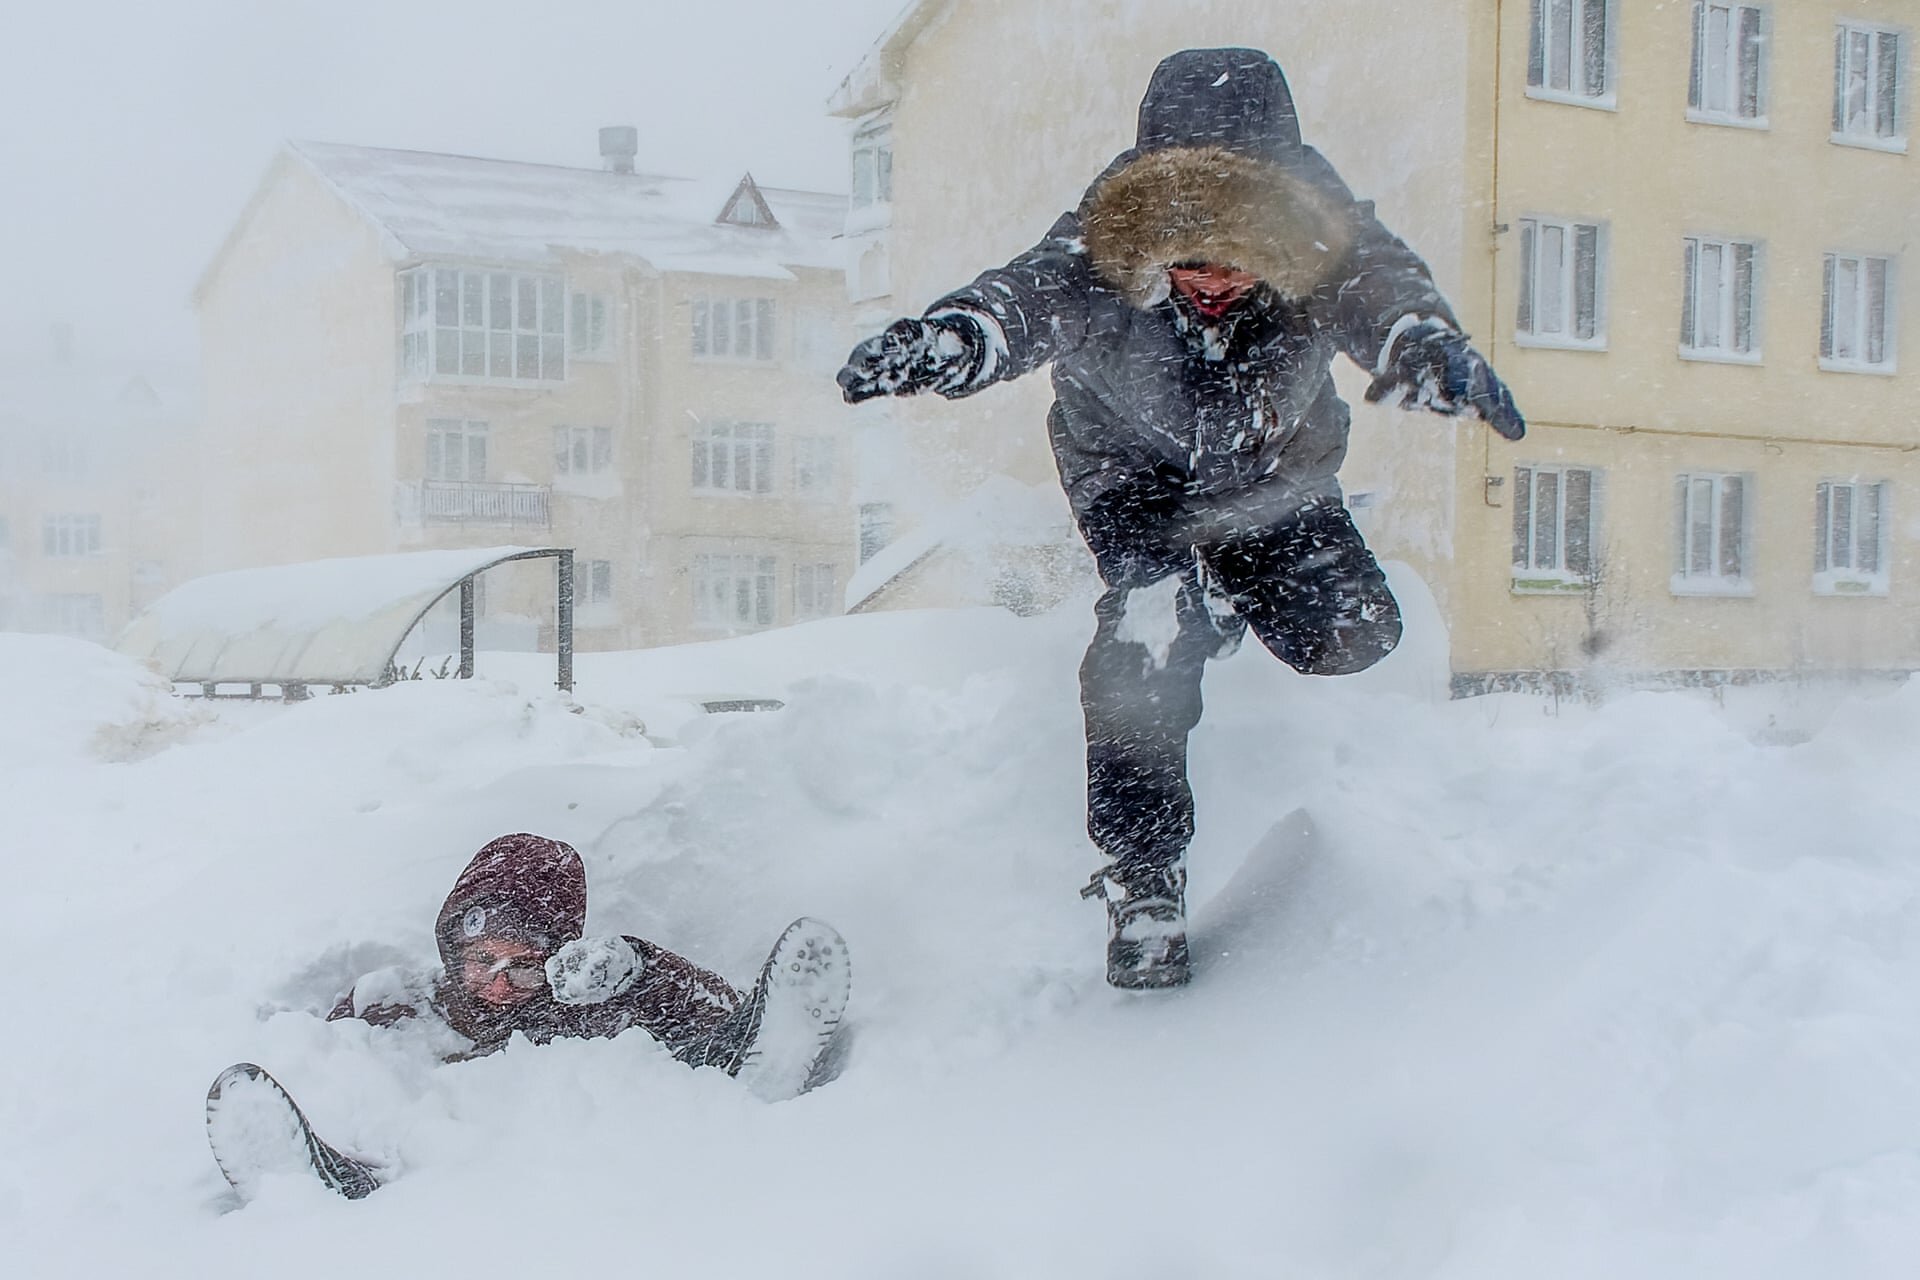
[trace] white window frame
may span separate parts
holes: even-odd
[[[1530,0],[1526,94],[1533,99],[1606,110],[1617,110],[1619,24],[1617,0]],[[1598,53],[1601,84],[1596,88],[1591,83],[1591,17],[1596,14],[1603,27]],[[1567,18],[1565,49],[1557,38],[1560,17]],[[1564,86],[1554,84],[1564,79]]]
[[[1824,255],[1820,368],[1827,371],[1889,375],[1897,373],[1898,333],[1899,265],[1897,255],[1835,251]],[[1879,360],[1872,359],[1874,302],[1871,286],[1876,263],[1881,267]],[[1850,335],[1853,340],[1849,345],[1842,340]],[[1851,353],[1842,349],[1851,344]]]
[[[1694,0],[1687,119],[1699,123],[1761,129],[1768,128],[1772,18],[1768,6],[1708,0]],[[1753,101],[1750,110],[1747,95],[1751,83]]]
[[[1520,263],[1515,334],[1516,345],[1559,349],[1601,351],[1607,349],[1607,301],[1610,248],[1609,225],[1601,220],[1529,214],[1517,220],[1516,229]],[[1580,337],[1580,245],[1583,232],[1591,233],[1593,268],[1590,282],[1593,334]],[[1550,244],[1559,246],[1558,262],[1549,259]]]
[[[724,421],[696,424],[691,437],[691,488],[694,493],[705,496],[765,497],[773,492],[774,464],[774,426],[766,423]]]
[[[838,475],[838,441],[832,436],[811,435],[794,437],[792,441],[792,492],[797,497],[819,500],[830,500],[837,491]]]
[[[549,385],[566,380],[566,284],[561,276],[508,269],[430,264],[400,272],[401,347],[400,364],[402,378],[435,382],[502,385]]]
[[[102,518],[99,514],[60,513],[44,515],[42,519],[42,554],[44,558],[59,559],[96,557],[102,554]]]
[[[890,112],[883,112],[864,120],[855,126],[850,143],[850,207],[854,210],[889,205],[892,199],[892,121]]]
[[[1842,20],[1835,26],[1833,95],[1830,142],[1839,145],[1902,153],[1907,150],[1907,93],[1911,36],[1908,29],[1864,21]],[[1886,42],[1893,43],[1892,84],[1884,83]],[[1864,68],[1857,66],[1856,59],[1864,47]],[[1855,80],[1856,70],[1864,71],[1864,79]]]
[[[1603,492],[1603,472],[1598,467],[1560,463],[1515,465],[1513,483],[1513,559],[1510,590],[1515,594],[1555,594],[1584,591],[1594,584],[1598,570],[1598,543]],[[1571,496],[1578,486],[1568,483],[1571,476],[1581,477],[1586,491],[1585,529],[1575,524],[1577,507]],[[1578,556],[1570,553],[1577,546],[1581,549]]]
[[[597,361],[611,359],[613,352],[610,298],[604,293],[588,291],[573,291],[569,294],[567,324],[567,353],[570,358]]]
[[[487,481],[488,461],[488,425],[487,421],[447,418],[427,419],[422,477],[428,481],[454,483],[483,483]]]
[[[777,556],[756,551],[702,553],[693,555],[689,574],[693,624],[703,630],[739,631],[764,629],[775,624],[778,569]]]
[[[697,295],[690,302],[691,356],[698,361],[762,364],[771,364],[776,360],[777,311],[776,300],[770,297],[737,297],[718,295]]]
[[[1824,596],[1861,595],[1886,596],[1889,592],[1888,564],[1890,515],[1888,500],[1890,487],[1885,480],[1826,479],[1816,483],[1814,522],[1815,541],[1812,582],[1813,593]]]
[[[793,600],[792,619],[796,622],[838,616],[842,611],[837,565],[826,562],[793,565]]]
[[[103,641],[106,634],[104,597],[97,593],[48,593],[40,596],[36,605],[42,631]]]
[[[612,429],[608,427],[563,425],[553,428],[553,463],[556,482],[592,479],[611,475],[614,470],[614,446]]]
[[[1750,596],[1755,593],[1752,557],[1754,517],[1753,477],[1750,472],[1690,471],[1674,477],[1674,561],[1669,590],[1676,596]],[[1726,509],[1730,503],[1736,507],[1731,517]]]
[[[1765,261],[1764,244],[1756,239],[1707,235],[1691,235],[1683,238],[1682,308],[1679,353],[1684,359],[1757,365],[1762,359],[1761,304]],[[1746,345],[1739,345],[1744,324]]]
[[[583,562],[584,571],[580,576],[586,587],[580,596],[580,603],[589,608],[610,607],[614,601],[613,569],[611,560],[601,559],[593,559]]]

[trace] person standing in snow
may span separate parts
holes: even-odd
[[[573,847],[525,832],[490,841],[471,859],[439,911],[434,930],[443,967],[429,974],[383,969],[360,978],[329,1013],[326,1020],[359,1019],[380,1027],[414,1019],[433,1019],[467,1043],[446,1060],[459,1061],[495,1052],[517,1033],[538,1044],[565,1037],[610,1037],[632,1028],[643,1029],[689,1066],[717,1066],[769,1101],[792,1097],[828,1078],[833,1045],[850,991],[846,943],[831,927],[806,917],[792,923],[777,941],[751,991],[743,993],[718,975],[649,941],[627,935],[587,936],[585,867]],[[221,1073],[208,1093],[209,1137],[223,1172],[243,1197],[268,1173],[309,1170],[348,1198],[360,1198],[379,1186],[378,1171],[319,1140],[285,1091],[258,1066],[241,1062]]]
[[[1158,64],[1139,109],[1137,144],[1117,157],[1035,247],[856,346],[837,378],[847,402],[930,391],[953,400],[1051,364],[1056,398],[1047,422],[1060,480],[1107,589],[1095,606],[1096,630],[1079,672],[1087,740],[1088,832],[1107,860],[1083,892],[1108,904],[1107,981],[1121,988],[1175,987],[1188,981],[1184,861],[1195,818],[1187,767],[1187,738],[1200,717],[1203,664],[1234,650],[1248,626],[1270,651],[1301,673],[1333,676],[1367,669],[1396,646],[1402,626],[1396,601],[1345,507],[1336,475],[1346,453],[1350,415],[1332,380],[1332,358],[1343,353],[1373,376],[1366,399],[1479,419],[1508,440],[1521,439],[1525,423],[1507,389],[1468,340],[1421,258],[1386,229],[1302,136],[1282,69],[1257,49],[1183,50]]]

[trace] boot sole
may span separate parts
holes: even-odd
[[[760,1020],[736,1077],[756,1096],[768,1102],[796,1097],[813,1083],[816,1069],[825,1058],[850,997],[850,966],[845,939],[824,922],[803,918],[791,924],[776,943],[763,970],[764,1000]]]
[[[207,1135],[218,1167],[242,1200],[252,1200],[273,1176],[288,1174],[316,1177],[325,1185],[350,1199],[362,1198],[380,1185],[372,1170],[320,1141],[297,1105],[272,1076],[252,1063],[240,1063],[223,1070],[209,1089],[206,1102]]]

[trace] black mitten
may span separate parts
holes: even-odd
[[[849,405],[883,395],[912,395],[929,389],[950,398],[969,393],[985,359],[987,340],[980,323],[963,314],[950,312],[927,318],[909,318],[896,321],[883,332],[858,344],[836,378]]]

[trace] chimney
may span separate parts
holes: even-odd
[[[605,169],[610,172],[628,174],[634,173],[638,142],[637,128],[633,126],[609,126],[599,129],[599,148]]]

